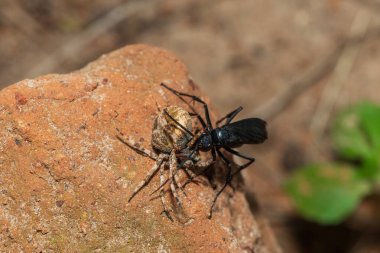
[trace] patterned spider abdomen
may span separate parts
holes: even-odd
[[[187,111],[182,108],[178,106],[170,106],[163,109],[157,116],[154,122],[152,134],[152,144],[153,148],[159,151],[166,153],[170,153],[173,149],[179,151],[187,147],[187,143],[191,140],[192,136],[187,132],[180,127],[179,124],[185,128],[190,132],[192,132],[192,121],[191,117]],[[166,114],[169,114],[173,119],[172,119]],[[174,118],[176,122],[173,121]]]

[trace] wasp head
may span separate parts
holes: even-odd
[[[208,151],[212,149],[213,145],[212,137],[210,133],[208,132],[203,132],[199,137],[195,143],[194,148],[201,151]]]

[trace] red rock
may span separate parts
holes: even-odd
[[[207,219],[208,209],[215,192],[204,179],[199,184],[191,183],[186,188],[188,198],[182,198],[185,207],[183,217],[173,222],[161,215],[162,207],[159,198],[151,200],[149,194],[158,184],[158,176],[128,204],[127,199],[136,185],[146,174],[153,164],[151,160],[138,154],[120,142],[115,136],[116,128],[140,141],[142,145],[149,149],[153,120],[157,112],[157,107],[175,104],[186,107],[179,99],[160,87],[159,83],[164,82],[179,90],[200,95],[199,91],[189,78],[186,67],[171,53],[164,50],[143,45],[136,45],[126,47],[101,57],[79,71],[62,75],[52,74],[19,82],[0,91],[0,243],[0,252],[35,252],[40,250],[56,252],[81,252],[85,251],[120,252],[240,252],[252,250],[256,252],[268,252],[273,249],[273,245],[266,245],[260,232],[260,228],[251,213],[243,193],[239,189],[234,193],[228,188],[219,200],[212,220]],[[218,164],[218,170],[223,171],[222,165]]]

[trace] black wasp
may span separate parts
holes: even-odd
[[[192,138],[188,145],[190,153],[186,159],[191,159],[193,155],[200,151],[206,152],[211,151],[213,161],[216,161],[217,154],[226,163],[228,170],[225,182],[220,190],[216,194],[213,200],[208,217],[211,218],[214,205],[219,196],[223,191],[231,182],[234,175],[235,175],[255,161],[255,158],[232,149],[245,144],[259,144],[264,142],[268,137],[265,120],[257,118],[249,118],[230,123],[234,117],[243,109],[241,106],[231,112],[216,122],[216,128],[213,128],[210,118],[207,104],[197,96],[180,92],[173,89],[162,83],[161,85],[176,95],[190,107],[194,115],[198,118],[203,128],[203,130],[195,134],[192,133],[179,123],[176,124],[182,129],[190,134]],[[223,149],[235,155],[248,160],[246,163],[238,166],[236,171],[232,174],[232,162],[224,156],[220,149]],[[182,97],[188,97],[197,102],[201,103],[204,108],[205,120],[198,114],[188,101],[187,101]],[[175,123],[177,121],[169,115]],[[225,121],[223,125],[220,124]]]

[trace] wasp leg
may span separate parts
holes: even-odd
[[[175,90],[169,87],[163,83],[161,83],[161,87],[162,86],[169,90],[177,96],[188,105],[201,123],[204,129],[205,128],[206,128],[210,130],[212,129],[212,124],[210,119],[208,107],[206,103],[198,97],[196,96],[181,92]],[[195,110],[190,104],[190,103],[183,99],[182,96],[189,97],[194,101],[201,103],[203,105],[205,113],[207,124],[206,123],[203,119]]]
[[[245,159],[249,160],[248,162],[242,165],[238,166],[237,172],[236,170],[232,175],[232,177],[234,176],[247,167],[255,161],[255,158],[249,156],[234,150],[228,147],[224,147],[225,150],[235,155]]]
[[[231,182],[234,176],[247,167],[255,161],[255,158],[246,155],[227,147],[223,148],[225,149],[229,152],[238,156],[246,159],[250,161],[242,165],[238,166],[238,167],[237,171],[232,174],[232,164],[218,149],[217,152],[218,154],[227,165],[228,167],[227,176],[224,184],[220,190],[216,194],[212,203],[208,217],[208,218],[212,218],[212,214],[213,208],[218,198],[222,192],[223,192],[227,185],[231,185]]]
[[[229,113],[225,116],[217,121],[216,122],[216,126],[218,127],[221,122],[225,119],[226,119],[226,120],[225,124],[229,124],[232,120],[239,112],[243,110],[243,108],[244,107],[240,106],[238,108],[233,111]]]
[[[185,127],[170,115],[166,110],[167,109],[164,109],[164,113],[178,126],[184,131],[189,134],[189,135],[193,137],[194,136],[192,132],[191,132]]]
[[[208,216],[209,219],[213,218],[212,217],[213,207],[214,207],[217,200],[221,193],[223,192],[227,185],[229,185],[232,179],[232,164],[218,149],[217,152],[218,154],[227,165],[228,168],[227,175],[225,182],[222,187],[216,194],[212,202]]]
[[[156,162],[149,172],[148,171],[147,175],[144,180],[139,183],[134,190],[131,196],[129,197],[128,202],[130,202],[135,195],[144,187],[147,185],[155,174],[160,168],[164,160],[168,159],[168,155],[166,154],[160,154],[157,159]]]

